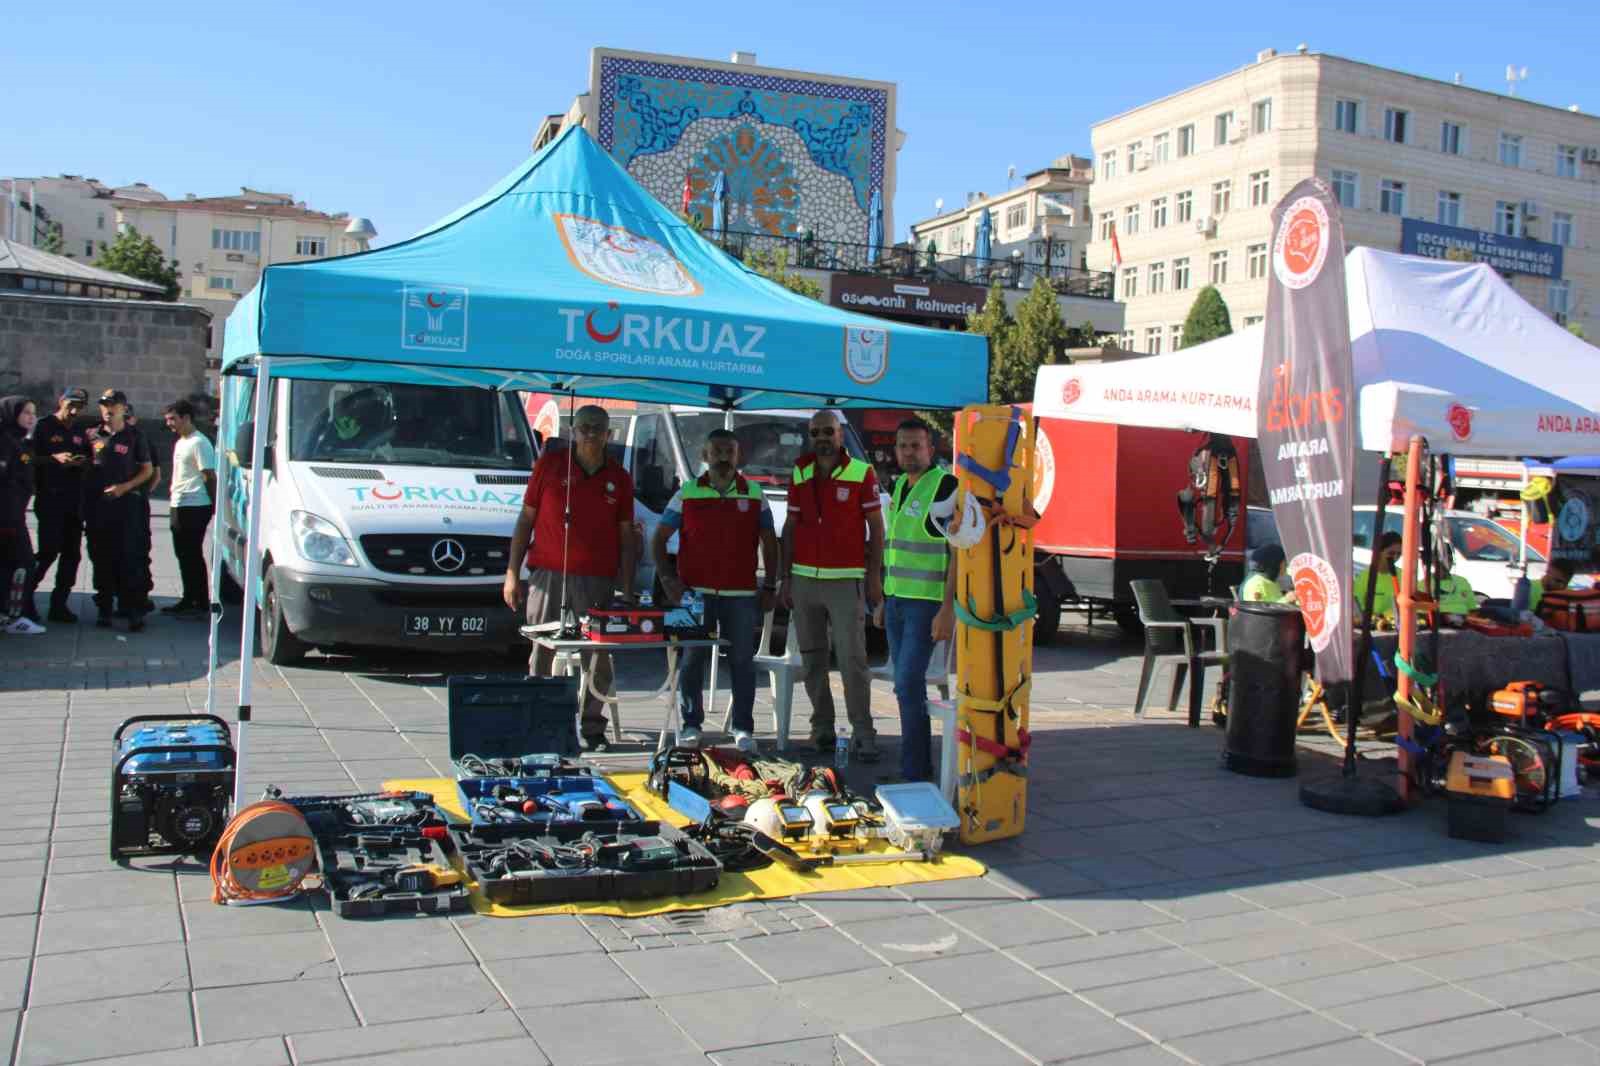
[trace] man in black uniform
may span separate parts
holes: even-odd
[[[153,542],[151,532],[151,497],[161,481],[161,466],[155,463],[152,476],[141,488],[138,497],[142,504],[142,516],[139,520],[141,569],[139,589],[142,595],[142,612],[147,614],[156,610],[152,598],[154,586],[153,575]],[[142,436],[143,432],[136,416],[134,407],[131,403],[126,406],[125,421],[126,425]],[[154,457],[154,450],[150,448],[150,454]],[[149,448],[147,438],[145,447]]]
[[[126,396],[119,390],[107,390],[98,400],[103,422],[90,435],[92,464],[85,479],[84,516],[93,571],[98,627],[110,627],[117,607],[126,612],[132,633],[144,629],[143,544],[140,528],[145,512],[140,494],[153,475],[153,457],[143,433],[125,424]]]
[[[90,449],[84,430],[75,424],[87,402],[87,391],[76,386],[63,390],[55,412],[37,421],[33,437],[34,463],[37,473],[35,505],[38,527],[38,548],[36,565],[28,587],[25,606],[34,610],[34,594],[53,564],[57,567],[48,616],[49,622],[75,623],[78,617],[67,607],[71,591],[76,582],[82,553],[83,518],[82,513],[83,480],[89,464]]]

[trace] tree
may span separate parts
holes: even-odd
[[[48,222],[46,226],[46,232],[40,240],[38,247],[42,251],[58,255],[63,254],[64,241],[62,224],[58,222]]]
[[[1198,293],[1183,326],[1182,347],[1187,348],[1221,337],[1229,335],[1233,332],[1228,309],[1216,287],[1208,285]]]
[[[1071,331],[1064,322],[1053,286],[1047,278],[1039,277],[1026,297],[1018,304],[1015,315],[1015,328],[1011,331],[1006,344],[997,348],[991,364],[989,403],[1027,403],[1032,401],[1036,377],[1040,367],[1056,362],[1068,344]]]
[[[164,300],[174,301],[179,293],[178,264],[176,259],[168,260],[163,257],[159,247],[152,239],[143,235],[131,226],[123,229],[111,245],[101,242],[99,255],[93,264],[99,268],[113,271],[161,286],[165,289]]]
[[[822,300],[823,293],[820,285],[809,277],[789,270],[789,254],[786,248],[752,250],[748,255],[746,265],[756,273],[799,295],[818,301]]]
[[[1566,327],[1569,332],[1580,339],[1587,339],[1585,331],[1581,323],[1569,322]]]

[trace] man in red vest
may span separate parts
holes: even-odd
[[[525,608],[528,625],[557,621],[564,601],[580,618],[592,608],[608,606],[619,583],[624,598],[632,600],[636,549],[633,532],[633,484],[626,470],[606,454],[610,419],[604,408],[586,404],[574,413],[572,443],[549,441],[532,470],[512,539],[502,598],[514,612]],[[581,694],[583,738],[593,749],[605,744],[604,702],[587,692]],[[609,655],[598,652],[585,657],[592,690],[611,694],[612,664]],[[531,675],[550,676],[554,653],[535,644],[528,669]],[[523,582],[519,571],[525,559],[531,581]]]
[[[653,555],[668,605],[679,603],[688,587],[703,595],[707,628],[716,627],[729,644],[734,740],[739,751],[755,753],[753,711],[756,677],[753,654],[763,612],[772,609],[775,576],[779,566],[779,548],[772,515],[759,485],[738,473],[739,442],[732,431],[719,428],[710,433],[701,455],[707,466],[702,476],[682,486],[667,505],[652,540]],[[703,677],[709,649],[689,650],[679,670],[677,700],[682,723],[678,743],[691,748],[700,745],[703,716]],[[757,590],[757,549],[759,545],[767,578]],[[675,566],[668,552],[668,544],[675,532],[679,539]]]
[[[806,690],[812,706],[811,740],[820,752],[835,747],[835,710],[828,675],[830,644],[842,676],[854,755],[864,762],[875,762],[879,755],[870,709],[869,678],[865,644],[864,609],[881,603],[884,529],[877,479],[870,465],[844,451],[843,426],[835,413],[824,409],[810,419],[811,452],[798,458],[793,472],[783,535],[784,577],[779,599],[788,607],[802,656]]]

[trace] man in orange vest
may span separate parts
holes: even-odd
[[[739,751],[754,753],[755,640],[763,613],[774,605],[773,589],[780,558],[773,517],[759,485],[738,473],[739,446],[734,432],[721,428],[711,431],[701,453],[707,470],[680,488],[667,505],[652,540],[652,552],[668,605],[679,603],[688,587],[703,595],[707,628],[716,628],[729,645],[734,741]],[[699,747],[703,717],[703,677],[709,649],[699,648],[688,651],[679,669],[677,703],[682,722],[679,745]],[[757,550],[759,546],[767,577],[759,590],[757,586]],[[676,566],[668,553],[668,544],[675,532],[678,536]]]
[[[823,410],[811,417],[809,432],[813,451],[797,459],[792,475],[783,539],[784,575],[779,598],[791,611],[791,623],[802,655],[805,687],[812,706],[811,740],[819,752],[835,747],[835,710],[828,675],[829,645],[841,671],[854,755],[864,762],[875,762],[879,755],[870,709],[869,678],[865,644],[864,608],[875,608],[882,600],[882,568],[884,529],[877,478],[869,464],[845,453],[842,424],[834,412]]]

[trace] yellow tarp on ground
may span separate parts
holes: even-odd
[[[987,870],[981,862],[962,856],[944,854],[935,862],[893,862],[824,868],[802,874],[775,863],[762,870],[740,873],[724,872],[715,889],[690,896],[642,900],[512,906],[491,902],[472,882],[470,900],[475,913],[498,917],[519,917],[548,914],[587,914],[632,917],[714,907],[742,901],[804,895],[812,893],[958,879],[983,875]],[[647,817],[680,827],[689,822],[647,790],[644,773],[607,775],[614,788]],[[446,778],[389,780],[382,785],[385,789],[430,792],[439,808],[464,821],[468,816],[460,804],[454,780]],[[868,850],[892,850],[887,844],[874,840]]]

